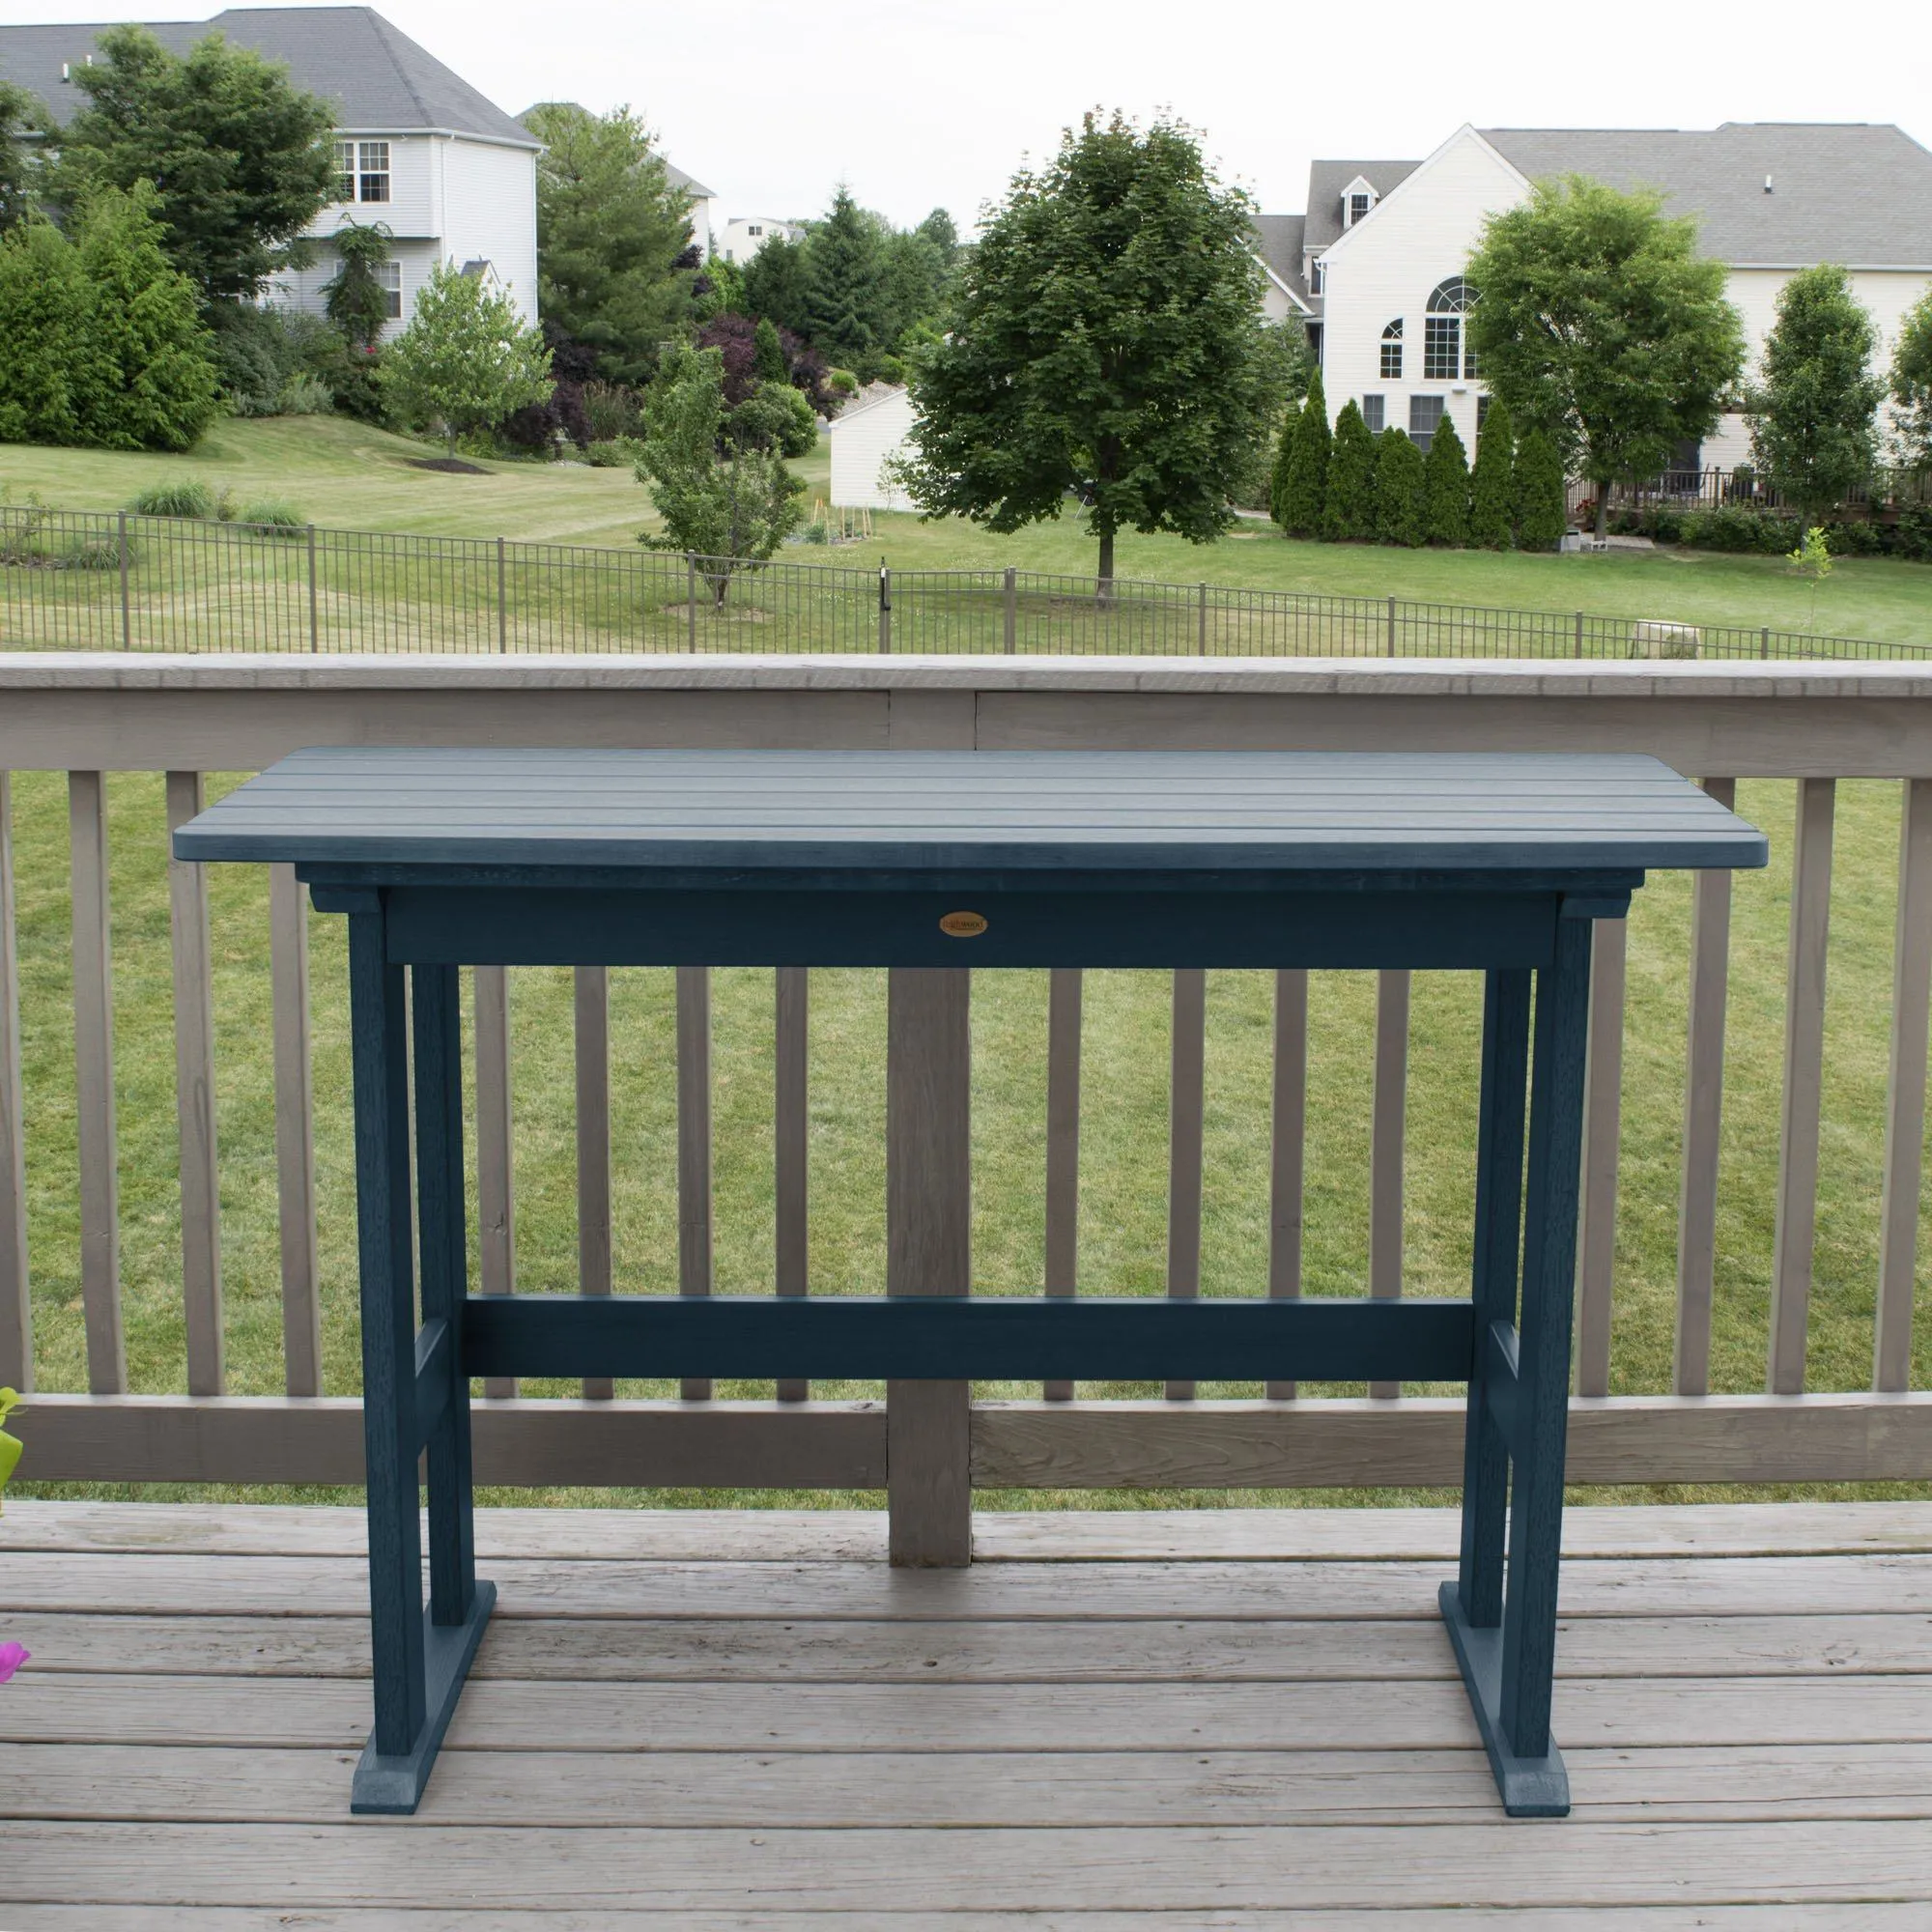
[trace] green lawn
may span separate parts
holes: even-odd
[[[1267,525],[1249,523],[1214,545],[1194,547],[1178,538],[1122,536],[1118,569],[1126,577],[1337,595],[1399,596],[1419,601],[1782,629],[1932,646],[1932,567],[1885,559],[1844,559],[1817,591],[1779,558],[1661,550],[1598,555],[1492,554],[1290,542]],[[431,448],[337,417],[223,421],[186,457],[0,446],[0,479],[17,502],[33,492],[53,507],[119,508],[145,483],[191,473],[244,499],[268,494],[293,499],[315,523],[340,527],[629,547],[650,519],[647,497],[626,469],[597,470],[579,465],[484,464],[485,475],[453,475],[413,467]],[[917,568],[1004,567],[1089,576],[1095,550],[1072,508],[1063,520],[1001,537],[953,519],[928,525],[912,516],[878,514],[873,542],[829,550],[790,548],[788,559]],[[796,467],[813,498],[829,494],[829,458],[824,443]]]
[[[1898,786],[1851,781],[1840,786],[1810,1386],[1828,1390],[1868,1385],[1878,1235]],[[185,1389],[163,810],[158,775],[110,777],[123,1249],[128,1357],[137,1390]],[[1766,780],[1740,786],[1740,810],[1773,833],[1774,865],[1737,884],[1713,1374],[1718,1390],[1762,1388],[1772,1252],[1793,788]],[[59,775],[23,773],[14,780],[31,1236],[42,1386],[86,1386],[78,1258],[65,793]],[[1689,880],[1661,874],[1638,897],[1632,922],[1613,1385],[1619,1393],[1669,1388],[1685,1034]],[[258,869],[212,868],[224,1253],[231,1383],[237,1393],[274,1393],[281,1385],[265,878]],[[1168,980],[1155,973],[1092,976],[1085,1035],[1082,1281],[1095,1291],[1157,1293],[1165,1274]],[[884,1275],[884,984],[877,973],[821,971],[811,980],[811,1254],[814,1285],[827,1292],[877,1292]],[[975,987],[976,1280],[988,1292],[1036,1292],[1043,1238],[1045,975],[981,972]],[[1419,975],[1414,1009],[1406,1236],[1410,1292],[1461,1293],[1467,1276],[1479,983],[1472,974]],[[1266,1277],[1270,982],[1263,974],[1217,971],[1209,978],[1204,1273],[1209,1293],[1259,1294]],[[612,974],[612,1088],[617,1277],[626,1290],[670,1291],[676,1268],[671,975],[632,969]],[[1373,977],[1329,972],[1313,976],[1306,1286],[1311,1293],[1359,1293],[1366,1238]],[[519,1280],[531,1291],[569,1289],[575,1257],[569,976],[531,968],[513,976]],[[724,1291],[763,1292],[771,1283],[771,975],[736,969],[716,975],[717,1281]],[[356,1387],[343,922],[313,919],[318,1155],[328,1393]],[[1932,1378],[1932,1320],[1919,1321],[1915,1384]],[[1123,1498],[1043,1494],[985,1501],[1090,1506]],[[643,1493],[582,1500],[698,1500]],[[20,1419],[32,1472],[32,1412]]]

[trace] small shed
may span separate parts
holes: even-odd
[[[910,511],[917,507],[905,491],[884,473],[887,463],[906,452],[916,413],[907,388],[874,384],[855,397],[830,425],[827,432],[831,453],[831,500],[834,507]]]

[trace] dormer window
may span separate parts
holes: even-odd
[[[1382,380],[1400,380],[1403,375],[1403,344],[1404,323],[1400,317],[1388,323],[1381,335],[1379,372]]]
[[[1342,192],[1342,213],[1344,229],[1350,228],[1367,215],[1376,204],[1378,197],[1373,185],[1359,175]]]
[[[1349,225],[1351,226],[1367,214],[1372,205],[1372,197],[1363,191],[1350,196],[1349,213]]]

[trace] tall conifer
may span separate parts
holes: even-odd
[[[1425,459],[1424,520],[1427,541],[1437,546],[1463,548],[1468,543],[1470,479],[1465,452],[1452,417],[1445,413],[1435,431]]]
[[[1402,429],[1392,427],[1380,437],[1377,456],[1375,534],[1379,542],[1416,548],[1426,540],[1423,511],[1425,463],[1423,454]]]
[[[1499,398],[1492,398],[1482,421],[1472,476],[1469,540],[1473,546],[1492,550],[1508,550],[1513,541],[1512,487],[1515,453],[1514,430],[1509,412]]]
[[[1568,526],[1564,467],[1553,442],[1539,429],[1533,427],[1519,443],[1513,468],[1514,515],[1518,547],[1527,551],[1555,551]]]
[[[1329,460],[1321,536],[1330,541],[1366,541],[1374,536],[1375,503],[1376,439],[1368,427],[1357,403],[1351,398],[1344,407],[1337,419]]]
[[[1295,439],[1284,494],[1281,522],[1290,535],[1297,537],[1319,536],[1322,524],[1331,436],[1320,370],[1313,372]]]

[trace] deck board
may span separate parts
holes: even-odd
[[[1134,1512],[980,1519],[975,1570],[918,1577],[886,1571],[879,1513],[483,1512],[477,1540],[505,1601],[417,1819],[350,1821],[347,1778],[368,1720],[360,1517],[352,1511],[16,1503],[0,1521],[0,1631],[36,1654],[0,1695],[0,1927],[14,1932],[741,1932],[811,1912],[852,1932],[934,1922],[951,1932],[1415,1932],[1454,1905],[1459,1932],[1899,1932],[1932,1923],[1932,1505],[1893,1504],[1575,1511],[1554,1719],[1572,1770],[1577,1810],[1560,1824],[1503,1821],[1432,1603],[1455,1544],[1448,1511]]]

